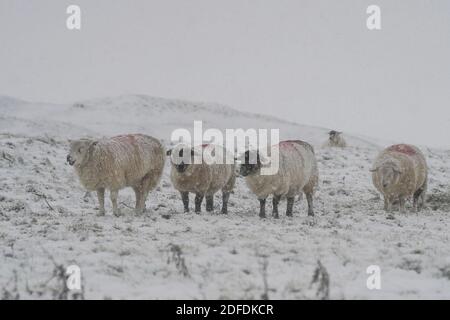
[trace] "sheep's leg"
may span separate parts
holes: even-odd
[[[105,189],[103,188],[101,188],[97,190],[97,194],[99,205],[99,215],[105,215]]]
[[[181,192],[181,195],[184,208],[184,212],[187,213],[189,212],[189,192]]]
[[[419,212],[424,206],[425,200],[425,187],[421,187],[421,188],[417,190],[414,194],[413,199],[413,204],[414,210],[415,212]]]
[[[405,213],[406,212],[405,205],[405,198],[401,196],[399,198],[399,210],[401,213]]]
[[[417,195],[417,191],[413,196],[413,211],[415,212],[419,212],[418,200],[420,196],[420,195],[421,194]]]
[[[261,218],[265,218],[266,216],[265,211],[266,199],[259,199],[260,205],[260,210],[259,217]]]
[[[142,183],[142,191],[141,195],[142,207],[142,212],[144,212],[146,208],[146,207],[145,203],[151,190],[153,190],[156,186],[159,181],[159,179],[155,179],[155,176],[159,176],[158,172],[151,171],[143,178]]]
[[[201,194],[197,193],[195,197],[195,213],[199,214],[201,211],[201,206],[204,196],[205,195]]]
[[[293,207],[295,199],[295,197],[288,197],[287,200],[287,205],[286,216],[291,217],[292,217],[293,213]]]
[[[227,214],[228,212],[227,207],[228,209],[228,202],[230,194],[229,192],[223,192],[222,195],[222,214]]]
[[[135,193],[136,201],[135,211],[137,215],[139,215],[143,213],[145,204],[144,192],[143,191],[142,186],[138,186],[140,187],[134,187],[133,189]]]
[[[120,212],[118,206],[118,190],[111,190],[110,192],[110,196],[113,208],[113,214],[116,216],[120,216]]]
[[[274,195],[273,198],[273,217],[278,219],[279,218],[278,207],[279,201],[280,203],[281,196],[277,195]]]
[[[387,212],[391,212],[392,210],[392,200],[389,196],[385,195],[384,198],[384,210]]]
[[[426,193],[428,188],[428,184],[427,179],[421,189],[422,190],[420,196],[419,209],[421,209],[425,208],[426,197]]]
[[[206,195],[206,211],[208,212],[212,212],[214,207],[214,195]]]
[[[307,193],[306,195],[308,206],[308,216],[314,216],[313,203],[313,198],[312,193]]]

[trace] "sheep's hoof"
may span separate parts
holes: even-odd
[[[277,213],[275,214],[273,214],[273,218],[278,219],[279,219],[279,214]]]
[[[119,210],[113,212],[114,216],[119,217],[121,216],[121,214]]]
[[[222,210],[221,213],[225,215],[229,214],[228,213],[227,211]]]
[[[97,216],[105,216],[105,209],[99,209],[98,214],[97,212]]]

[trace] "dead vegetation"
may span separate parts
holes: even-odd
[[[268,261],[267,257],[263,257],[260,265],[261,273],[263,281],[263,292],[261,296],[261,299],[264,300],[269,300],[269,295],[268,276],[267,270],[268,268]]]
[[[186,264],[183,252],[180,246],[175,244],[169,244],[169,256],[167,260],[167,264],[169,264],[173,263],[180,274],[185,277],[190,277],[190,275],[187,267]]]
[[[310,287],[316,287],[316,298],[322,300],[329,300],[330,294],[330,281],[328,272],[324,266],[322,264],[320,260],[317,261],[317,266],[314,272]]]
[[[81,282],[81,290],[69,290],[68,283],[70,275],[67,272],[67,268],[63,264],[57,263],[51,255],[44,249],[53,266],[53,269],[50,277],[46,281],[30,286],[29,282],[27,278],[19,278],[19,272],[16,270],[13,271],[13,275],[9,281],[1,288],[0,295],[0,300],[38,299],[69,300],[85,300],[83,282]],[[20,283],[24,287],[20,291]],[[27,293],[21,296],[19,292]],[[20,274],[25,274],[27,273],[21,272]]]

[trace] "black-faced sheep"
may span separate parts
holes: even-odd
[[[415,146],[403,144],[389,146],[379,154],[371,170],[373,183],[377,189],[381,192],[384,197],[384,209],[391,212],[392,204],[397,199],[401,211],[405,212],[405,199],[412,196],[414,209],[418,211],[424,206],[427,187],[428,170],[426,160],[422,152]]]
[[[235,166],[233,157],[231,157],[233,164],[225,163],[226,151],[221,146],[207,145],[201,145],[203,146],[190,148],[186,146],[179,146],[167,152],[171,159],[172,166],[171,173],[171,180],[175,189],[180,192],[185,212],[189,212],[189,193],[195,193],[195,212],[200,214],[203,198],[206,198],[206,209],[209,213],[213,211],[214,195],[217,191],[222,190],[222,213],[227,215],[228,200],[235,183]],[[223,157],[218,157],[218,161],[208,162],[204,160],[205,150],[208,150],[214,157],[216,152]],[[201,161],[199,164],[194,162],[196,155]]]
[[[149,136],[138,134],[129,134],[106,139],[97,140],[83,139],[70,142],[70,152],[67,157],[67,161],[75,170],[82,185],[88,190],[97,192],[99,204],[99,211],[100,215],[105,215],[104,198],[106,188],[110,193],[114,215],[120,214],[117,202],[119,190],[128,187],[132,187],[136,196],[136,214],[142,213],[145,207],[145,202],[149,192],[155,188],[161,177],[164,168],[165,156],[164,148],[158,140]]]
[[[293,207],[295,196],[304,192],[306,196],[308,204],[308,215],[313,217],[313,195],[318,182],[318,169],[313,147],[307,143],[299,140],[293,140],[291,141],[284,141],[273,147],[277,149],[279,156],[279,165],[278,170],[275,174],[269,175],[261,175],[261,169],[268,164],[262,159],[259,151],[246,151],[240,169],[241,175],[245,177],[247,185],[250,189],[257,197],[260,203],[260,217],[265,218],[265,208],[266,200],[269,195],[273,194],[273,216],[278,219],[278,205],[282,197],[287,197],[287,205],[286,216],[292,216]],[[251,159],[257,159],[253,162]]]
[[[344,148],[348,145],[347,144],[343,136],[343,134],[344,133],[333,130],[332,130],[328,133],[329,135],[329,137],[327,141],[325,142],[324,147],[337,147]]]

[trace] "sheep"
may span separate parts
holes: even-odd
[[[343,136],[342,132],[334,131],[336,130],[332,130],[328,133],[329,135],[329,139],[325,142],[324,147],[337,147],[344,148],[348,145],[347,144]]]
[[[373,183],[376,188],[384,197],[384,210],[390,212],[392,208],[392,203],[396,200],[398,200],[400,212],[405,212],[405,199],[412,196],[413,198],[413,209],[417,212],[424,207],[427,188],[428,170],[425,157],[421,151],[415,146],[404,144],[393,145],[383,150],[377,157],[371,170]]]
[[[195,193],[195,213],[199,214],[201,211],[202,198],[206,198],[206,212],[212,212],[214,204],[214,194],[221,189],[222,193],[222,214],[227,214],[229,197],[235,185],[235,169],[234,158],[231,157],[232,163],[227,163],[224,160],[226,153],[225,149],[220,146],[209,144],[205,144],[199,147],[189,147],[185,145],[180,145],[173,149],[167,151],[167,155],[170,156],[172,166],[171,171],[171,180],[174,188],[180,192],[184,208],[184,213],[189,213],[189,193]],[[219,158],[209,162],[205,161],[206,150],[208,150],[213,158],[217,154]],[[195,157],[200,157],[201,163],[195,163]],[[175,153],[178,155],[176,158]]]
[[[308,143],[298,140],[290,140],[281,142],[272,148],[278,148],[279,158],[279,167],[277,172],[272,175],[261,175],[261,168],[268,165],[261,155],[259,150],[255,151],[245,151],[243,162],[240,167],[240,174],[245,177],[246,182],[249,188],[257,197],[260,203],[260,211],[259,215],[262,219],[266,217],[265,208],[266,200],[269,195],[273,194],[273,218],[279,218],[278,209],[278,205],[282,197],[287,197],[287,205],[286,216],[292,216],[293,207],[295,196],[304,192],[306,196],[308,204],[308,216],[314,216],[313,203],[313,197],[315,189],[318,183],[318,168],[313,147]],[[250,161],[253,157],[257,161]]]
[[[117,203],[119,190],[128,187],[132,187],[136,196],[136,203],[135,210],[136,214],[142,214],[145,208],[145,202],[149,192],[156,187],[162,175],[165,161],[165,153],[162,145],[156,138],[140,134],[128,134],[99,140],[83,139],[70,142],[70,151],[67,157],[68,164],[74,167],[76,173],[83,187],[90,191],[96,191],[99,203],[99,215],[105,215],[104,199],[106,189],[109,190],[113,208],[113,214],[119,217],[120,213]]]

